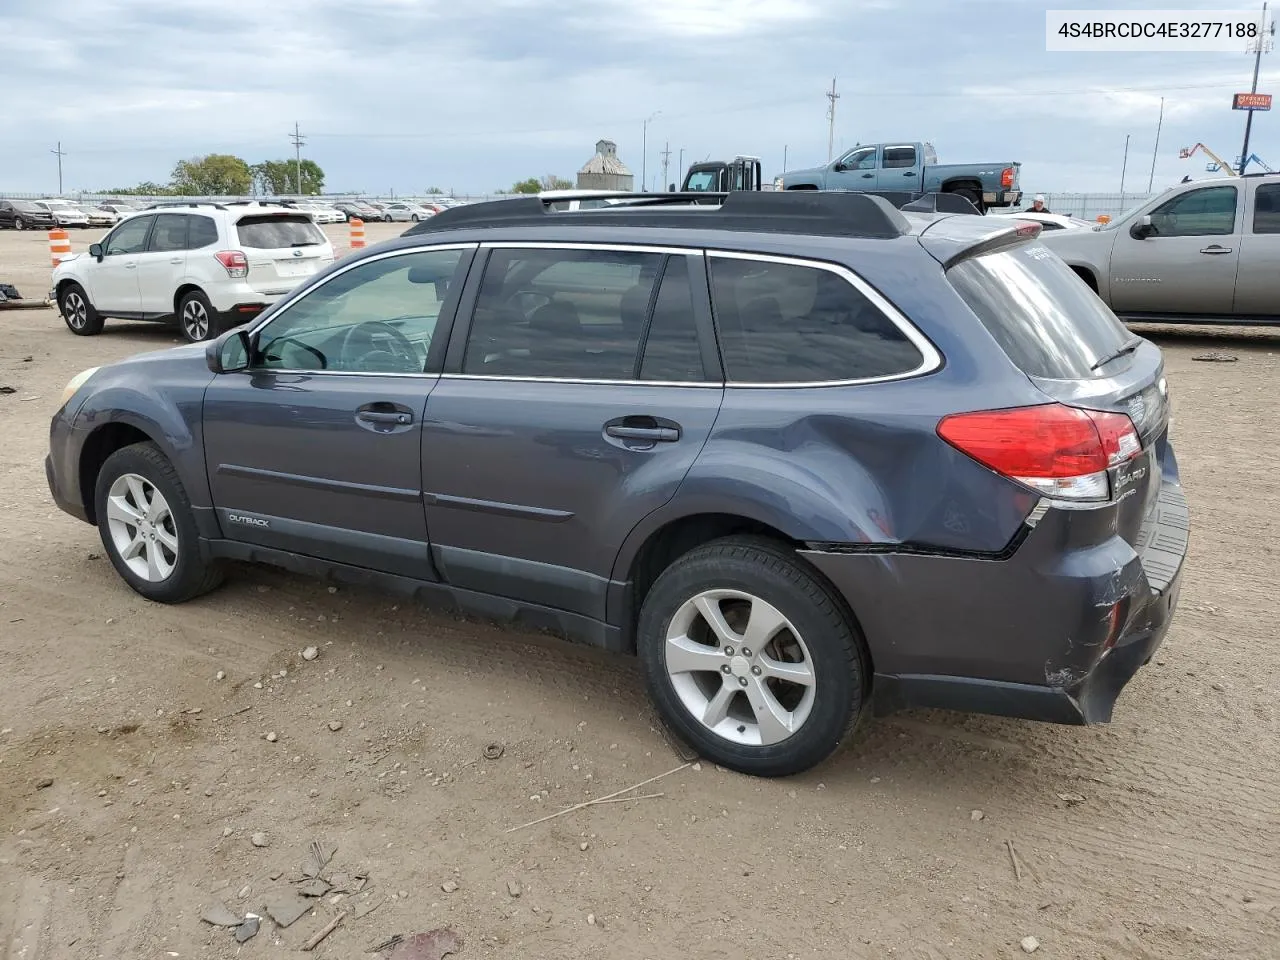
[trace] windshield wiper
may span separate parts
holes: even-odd
[[[1134,352],[1143,342],[1141,337],[1135,336],[1125,342],[1113,352],[1095,362],[1091,367],[1091,371],[1095,371],[1109,363],[1127,354]]]

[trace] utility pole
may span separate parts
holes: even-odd
[[[662,190],[666,191],[669,186],[668,176],[669,160],[671,152],[669,146],[669,140],[664,144],[664,150],[662,153],[663,161],[662,168],[663,172],[662,179]]]
[[[1261,56],[1267,45],[1266,37],[1267,33],[1274,34],[1274,22],[1268,32],[1267,27],[1267,3],[1263,2],[1261,23],[1256,41],[1255,62],[1253,70],[1251,92],[1257,93],[1258,80]],[[1252,122],[1254,110],[1246,110],[1246,121],[1243,144],[1238,172],[1243,176],[1250,157],[1249,150]]]
[[[58,196],[63,195],[63,157],[67,155],[63,149],[63,142],[58,141],[58,150],[49,150],[50,154],[54,154],[58,159]],[[1249,143],[1246,139],[1244,143]]]
[[[659,115],[662,111],[656,111],[644,120],[642,126],[642,177],[641,192],[647,191],[647,127],[649,123]]]
[[[1162,96],[1160,104],[1160,110],[1156,134],[1148,186],[1148,193],[1152,192],[1153,188],[1154,172],[1157,160],[1159,143],[1162,126],[1164,99]]]
[[[1122,169],[1120,193],[1121,195],[1120,205],[1123,210],[1124,204],[1125,182],[1125,177],[1127,169],[1127,158],[1129,150],[1130,137],[1127,133],[1125,142],[1124,157],[1122,164]]]
[[[684,172],[683,155],[685,151],[684,147],[679,149],[678,171],[683,184]]]
[[[302,196],[300,156],[300,148],[305,142],[306,138],[300,135],[298,122],[295,122],[295,131],[289,136],[295,147],[295,163],[296,185],[297,193]]]
[[[833,159],[834,137],[834,126],[836,107],[836,101],[842,96],[836,92],[836,78],[833,77],[831,92],[824,94],[829,101],[828,116],[829,125],[828,148],[828,163]]]
[[[788,145],[784,144],[783,161],[783,172],[785,173],[787,169]]]

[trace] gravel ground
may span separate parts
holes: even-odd
[[[8,960],[253,956],[300,947],[346,906],[358,906],[314,955],[354,957],[395,936],[449,926],[464,940],[459,958],[958,958],[1016,956],[1038,940],[1037,955],[1056,958],[1277,957],[1280,949],[1280,742],[1276,682],[1280,512],[1280,429],[1273,414],[1280,331],[1143,329],[1166,349],[1175,414],[1173,433],[1193,514],[1192,549],[1179,611],[1165,646],[1125,692],[1111,726],[1080,729],[925,711],[866,724],[857,742],[823,767],[787,781],[754,780],[704,765],[682,769],[642,790],[662,797],[593,807],[512,833],[509,828],[671,770],[682,763],[655,723],[633,662],[419,609],[373,591],[338,589],[270,569],[238,568],[223,589],[179,608],[150,605],[129,591],[109,566],[95,531],[55,509],[42,472],[49,419],[64,383],[81,368],[177,343],[173,329],[112,321],[98,338],[73,338],[52,309],[0,314],[0,400],[0,664],[0,956]],[[289,891],[313,840],[337,849],[329,872],[348,876],[288,928],[266,919],[244,948],[200,914],[218,900],[240,916]],[[49,281],[45,236],[0,231],[0,279],[41,297]],[[1237,363],[1194,362],[1210,350],[1238,357]],[[404,230],[371,224],[371,243]]]

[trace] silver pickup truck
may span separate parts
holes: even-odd
[[[1280,323],[1280,174],[1251,174],[1186,182],[1144,202],[1097,229],[1060,231],[1042,234],[1043,243],[1064,259],[1122,319],[1168,322]]]

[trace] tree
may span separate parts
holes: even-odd
[[[432,186],[427,189],[426,193],[429,195],[442,195],[446,192],[437,186]]]
[[[254,180],[262,192],[268,194],[289,194],[300,193],[308,195],[319,195],[323,189],[325,176],[323,170],[312,159],[302,159],[300,164],[293,160],[262,161],[251,168]],[[301,175],[301,190],[299,190],[298,177],[299,171]]]
[[[211,154],[206,156],[179,161],[172,173],[172,185],[174,192],[180,195],[211,196],[245,195],[249,192],[253,179],[251,169],[243,159],[232,155]]]
[[[531,177],[513,184],[510,192],[517,194],[538,194],[542,189],[542,185],[538,178]]]
[[[561,178],[554,174],[546,174],[541,181],[541,189],[546,190],[564,190],[571,189],[575,186],[572,181]]]
[[[131,196],[158,196],[171,195],[175,192],[171,186],[145,181],[133,187],[119,188],[101,191],[101,193],[108,195]]]

